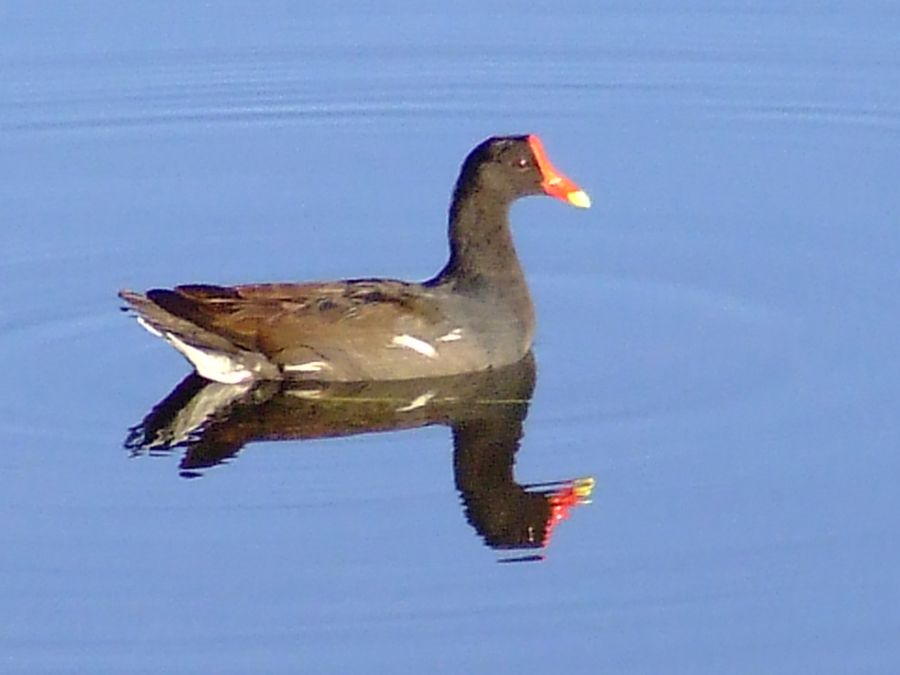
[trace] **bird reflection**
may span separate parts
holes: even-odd
[[[358,383],[268,382],[234,385],[211,382],[193,374],[188,376],[137,425],[131,428],[125,446],[135,455],[166,454],[177,448],[184,451],[180,464],[181,475],[188,478],[202,476],[202,471],[234,457],[248,442],[324,438],[380,431],[409,429],[438,424],[451,427],[454,447],[454,477],[466,518],[488,546],[502,553],[501,562],[542,560],[554,527],[578,504],[588,503],[594,483],[592,477],[524,485],[515,482],[513,467],[535,382],[535,362],[530,353],[517,364],[487,372],[431,379]]]

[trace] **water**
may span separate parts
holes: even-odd
[[[8,384],[0,399],[0,663],[4,672],[476,672],[893,673],[900,667],[897,566],[899,338],[900,11],[890,3],[613,3],[572,3],[524,10],[514,3],[463,3],[452,11],[399,2],[388,7],[352,4],[187,6],[97,3],[83,9],[6,2],[0,12],[0,281],[0,350]],[[185,469],[182,452],[133,452],[122,447],[129,433],[187,372],[182,359],[117,312],[116,290],[197,281],[220,283],[375,275],[425,279],[444,263],[446,203],[459,164],[470,147],[490,134],[540,132],[555,163],[590,193],[596,206],[586,213],[534,198],[513,208],[515,234],[537,304],[536,380],[510,482],[480,495],[546,493],[562,486],[517,487],[593,476],[592,504],[573,506],[535,561],[497,564],[523,551],[493,550],[471,522],[471,508],[441,397],[408,412],[443,423],[329,438],[303,429],[279,442],[247,427],[239,455]],[[378,392],[393,416],[421,394]],[[493,417],[527,412],[523,395]]]

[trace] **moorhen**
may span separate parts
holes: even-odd
[[[202,377],[231,385],[258,379],[304,379],[324,381],[360,381],[422,378],[473,372],[515,363],[530,350],[534,327],[534,309],[509,230],[508,215],[510,204],[519,197],[543,193],[584,208],[591,206],[587,195],[552,166],[537,135],[490,137],[475,148],[463,163],[449,210],[450,260],[434,278],[421,283],[384,279],[360,279],[321,283],[280,283],[233,286],[184,285],[169,289],[154,289],[142,294],[124,290],[119,294],[135,312],[141,325],[179,350]]]

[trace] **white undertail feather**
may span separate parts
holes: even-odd
[[[140,325],[153,335],[160,338],[164,337],[162,333],[154,327],[141,316],[136,316],[135,318]]]
[[[188,344],[172,333],[166,332],[163,337],[177,350],[181,353],[193,364],[199,375],[208,379],[227,384],[236,384],[253,379],[254,375],[243,364],[237,363],[226,354],[206,351]]]
[[[394,336],[391,341],[394,345],[410,349],[419,353],[429,358],[435,358],[439,355],[436,350],[431,344],[413,336],[406,334]]]
[[[148,449],[161,448],[167,448],[190,441],[207,420],[245,394],[253,386],[249,383],[234,385],[215,382],[210,382],[205,385],[184,407],[180,409],[174,419],[149,442],[144,446]]]

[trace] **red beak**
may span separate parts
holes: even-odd
[[[548,159],[542,143],[538,136],[532,134],[527,137],[529,144],[543,178],[541,186],[546,194],[568,202],[576,207],[589,208],[591,204],[589,196],[571,180],[556,169]]]

